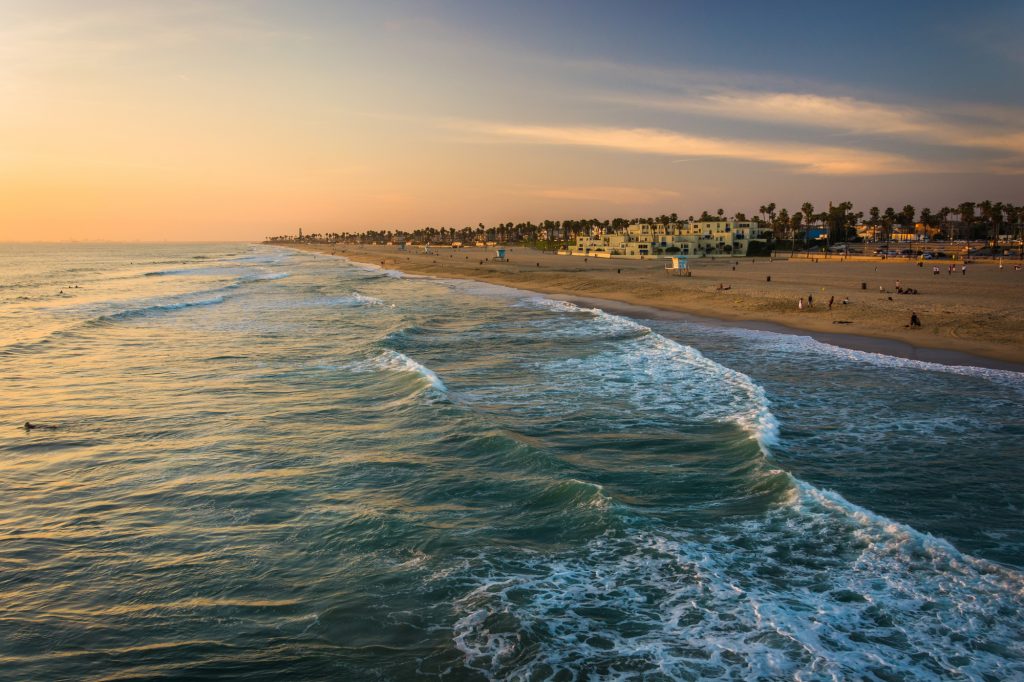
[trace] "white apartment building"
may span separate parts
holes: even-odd
[[[591,255],[597,257],[620,258],[641,258],[666,255],[676,255],[696,257],[707,256],[746,256],[753,242],[766,243],[771,232],[769,228],[761,226],[758,221],[744,221],[723,220],[702,222],[659,224],[632,224],[623,229],[603,228],[594,228],[590,235],[578,237],[572,251],[572,255]]]

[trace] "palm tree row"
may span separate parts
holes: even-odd
[[[813,203],[805,202],[793,213],[786,208],[777,209],[776,203],[760,205],[757,216],[749,217],[741,211],[727,217],[724,209],[688,216],[687,221],[756,220],[771,228],[774,240],[795,242],[823,238],[832,243],[858,239],[856,226],[865,226],[873,241],[889,241],[897,227],[921,225],[939,239],[983,239],[996,244],[1002,236],[1024,237],[1024,205],[986,200],[979,202],[964,202],[954,207],[947,206],[935,211],[929,208],[917,209],[908,203],[902,209],[870,207],[867,212],[854,210],[853,202],[830,203],[827,210],[816,212]],[[298,238],[288,235],[269,237],[267,241],[291,241],[369,243],[408,242],[442,244],[488,241],[507,243],[569,242],[582,235],[590,234],[596,228],[619,230],[631,224],[667,224],[680,222],[680,217],[674,213],[660,216],[605,219],[591,218],[500,223],[489,227],[481,223],[474,227],[426,227],[411,231],[397,230],[369,230],[358,233],[313,233]]]

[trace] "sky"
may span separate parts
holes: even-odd
[[[241,0],[0,0],[0,241],[125,240],[256,240],[278,234],[471,226],[530,220],[700,214],[702,210],[753,213],[769,201],[796,211],[807,200],[819,209],[849,199],[857,210],[908,204],[936,209],[966,201],[1024,202],[1024,6],[1020,0],[977,2],[630,2],[357,2]]]

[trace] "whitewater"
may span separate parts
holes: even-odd
[[[803,337],[681,321],[639,319],[492,285],[421,277],[272,246],[208,245],[6,245],[0,283],[0,540],[0,666],[6,679],[597,679],[1002,680],[1024,677],[1024,426],[1024,374],[938,365],[837,348]],[[25,420],[54,427],[24,430]]]

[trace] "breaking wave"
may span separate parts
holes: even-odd
[[[763,388],[747,375],[709,359],[695,348],[678,343],[627,317],[610,314],[599,309],[580,307],[568,302],[542,298],[529,299],[532,305],[563,313],[589,315],[609,337],[626,339],[612,351],[595,356],[568,361],[575,371],[589,373],[596,383],[611,387],[627,384],[633,388],[634,401],[642,410],[653,406],[671,411],[698,410],[698,418],[734,422],[751,434],[765,454],[770,454],[769,448],[778,442],[779,425]],[[600,386],[595,386],[596,391],[605,390]]]
[[[384,370],[411,373],[418,376],[429,390],[441,395],[447,394],[448,390],[446,386],[436,373],[403,353],[388,349],[375,358],[373,362],[376,367]]]
[[[93,324],[101,324],[116,321],[149,316],[150,315],[166,313],[193,307],[202,307],[220,304],[226,300],[225,296],[221,295],[206,299],[153,305],[121,311],[107,315],[102,315],[90,322]]]

